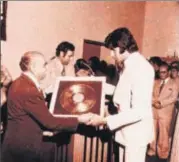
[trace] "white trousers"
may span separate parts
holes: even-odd
[[[147,149],[147,146],[125,146],[125,148],[119,146],[119,162],[145,162],[146,153]]]

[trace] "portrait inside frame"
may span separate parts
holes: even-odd
[[[55,87],[53,92],[52,99],[50,105],[50,111],[53,116],[58,117],[76,117],[81,114],[87,113],[89,112],[104,116],[105,95],[104,90],[104,86],[106,81],[106,77],[70,77],[66,76],[64,77],[59,77],[56,81]]]

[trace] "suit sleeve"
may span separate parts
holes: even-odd
[[[45,127],[53,131],[62,131],[60,130],[68,131],[72,131],[76,130],[77,126],[78,126],[78,122],[77,118],[65,118],[61,117],[57,118],[53,117],[48,110],[47,106],[45,104],[44,98],[39,94],[34,94],[29,96],[29,94],[27,99],[26,99],[24,104],[25,110],[28,113],[40,123]]]
[[[176,84],[173,84],[172,93],[170,96],[164,99],[159,99],[160,103],[161,103],[161,107],[164,107],[170,104],[172,104],[176,102],[177,101],[178,93],[178,88]]]
[[[110,115],[112,116],[107,117],[107,124],[110,130],[115,130],[120,128],[121,127],[136,123],[136,122],[140,122],[143,119],[149,116],[151,117],[152,112],[151,103],[152,94],[153,84],[153,80],[152,76],[148,78],[145,78],[143,75],[142,77],[136,80],[133,78],[136,81],[134,81],[131,89],[132,97],[132,108],[128,107],[124,108],[126,109],[122,111],[115,115]]]

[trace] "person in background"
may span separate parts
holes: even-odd
[[[178,70],[179,68],[179,61],[174,61],[169,65],[172,67],[177,67]]]
[[[175,105],[176,109],[176,121],[174,123],[174,132],[172,145],[170,158],[170,162],[178,162],[179,160],[179,153],[178,155],[179,149],[179,137],[178,139],[179,135],[179,113],[178,115],[179,109],[179,93],[178,96],[177,101]],[[174,80],[178,86],[179,88],[179,61],[174,61],[170,64],[171,68],[171,78],[174,79]]]
[[[154,56],[150,58],[149,61],[152,65],[155,71],[155,79],[159,79],[159,68],[162,63],[162,62],[161,58],[157,56]]]
[[[179,160],[179,114],[177,114],[176,122],[175,127],[173,139],[172,145],[170,158],[169,162],[178,162]]]
[[[150,144],[149,149],[147,153],[152,159],[156,159],[157,162],[157,155],[159,158],[162,162],[166,162],[168,158],[170,150],[170,142],[171,132],[172,130],[171,123],[173,119],[174,110],[174,106],[177,99],[178,94],[177,85],[170,77],[169,72],[169,67],[167,63],[163,62],[159,69],[159,75],[160,79],[155,81],[155,83],[153,91],[153,104],[152,102],[154,118],[155,133],[155,137],[154,141]]]
[[[14,80],[9,89],[8,96],[8,123],[2,148],[2,162],[50,162],[54,161],[55,143],[49,141],[45,141],[43,137],[43,131],[62,132],[74,132],[77,128],[79,123],[84,123],[88,121],[91,116],[88,114],[79,115],[78,117],[74,118],[65,118],[61,117],[57,118],[52,116],[47,107],[45,101],[39,82],[45,77],[46,73],[46,64],[44,56],[40,53],[36,51],[29,51],[23,55],[19,64],[22,71],[21,76]]]
[[[9,72],[7,68],[5,66],[1,65],[1,108],[7,100],[7,92],[10,85],[12,81],[12,77]]]
[[[107,73],[106,71],[107,79],[106,83],[107,82],[108,83],[116,86],[118,82],[119,78],[119,72],[117,70],[116,66],[112,64],[111,64],[107,66],[107,71],[106,69]]]
[[[88,64],[86,60],[82,59],[78,59],[77,61],[76,59],[76,62],[74,66],[75,71],[75,75],[78,76],[94,76],[95,75],[92,69]]]
[[[73,59],[75,50],[75,46],[72,43],[68,42],[64,41],[66,42],[62,42],[57,46],[56,51],[56,56],[53,57],[47,64],[47,73],[45,78],[40,83],[43,90],[46,94],[52,93],[54,88],[54,87],[57,77],[62,76],[66,76],[67,74],[67,67]],[[74,73],[70,75],[74,75]]]
[[[100,72],[100,59],[98,57],[94,56],[93,56],[88,59],[88,63],[91,68],[95,74],[97,76],[98,76],[98,72]]]
[[[1,65],[1,88],[0,86],[1,94],[1,106],[0,104],[1,108],[1,126],[0,130],[1,134],[1,142],[3,141],[3,137],[5,132],[7,121],[7,98],[8,90],[12,82],[12,77],[9,72],[7,68],[5,66]]]
[[[178,86],[179,89],[179,68],[178,68],[175,66],[171,66],[170,71],[171,69],[171,78],[175,81]]]

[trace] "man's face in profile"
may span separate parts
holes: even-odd
[[[119,69],[123,68],[123,63],[125,59],[125,54],[124,56],[125,51],[123,54],[120,54],[120,47],[115,47],[117,48],[111,48],[111,52],[110,50],[111,54],[110,52],[112,58],[114,59],[117,66],[118,68],[119,66]]]
[[[33,59],[31,67],[32,71],[36,76],[36,78],[37,76],[39,80],[43,80],[46,76],[46,70],[47,70],[45,58],[43,56],[39,56],[37,57],[36,57]]]
[[[66,55],[63,51],[60,55],[61,56],[59,56],[61,61],[63,65],[67,65],[73,60],[74,56],[74,51],[69,51],[71,50],[67,51]]]

